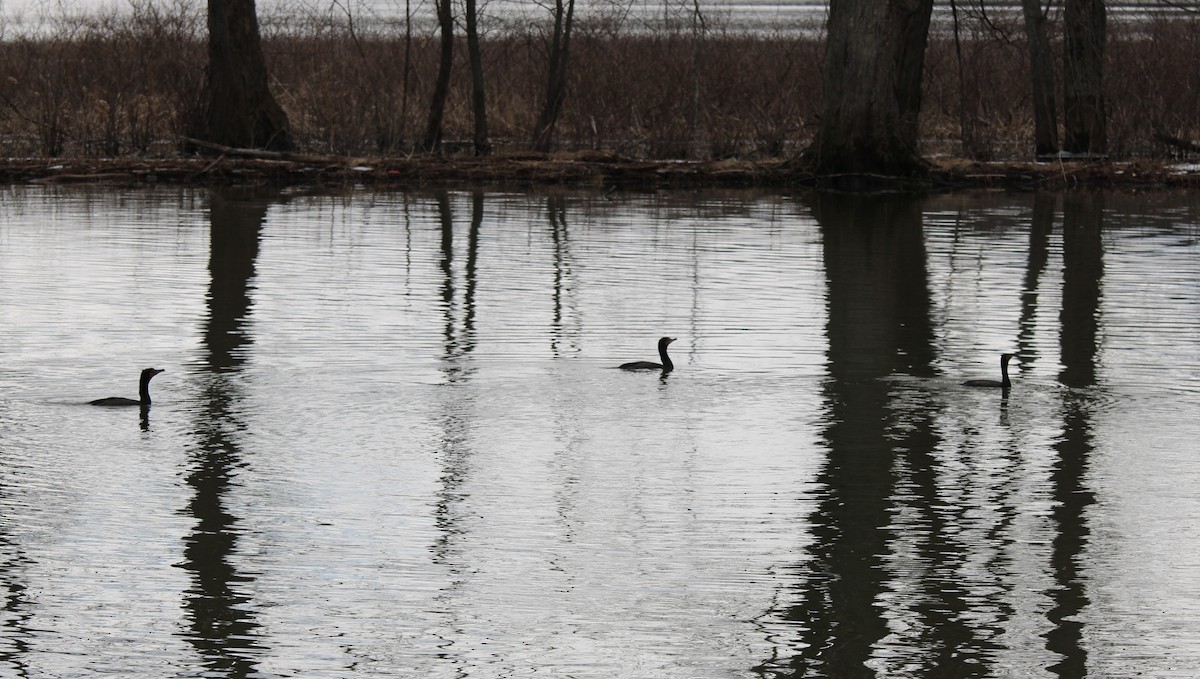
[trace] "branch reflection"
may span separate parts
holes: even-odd
[[[442,467],[433,513],[437,536],[430,549],[434,562],[446,566],[452,579],[437,597],[444,600],[456,597],[471,569],[462,563],[459,545],[466,529],[462,520],[462,503],[467,495],[464,489],[473,470],[474,449],[470,438],[473,422],[474,401],[468,384],[473,373],[469,360],[475,345],[475,302],[480,231],[484,212],[484,197],[480,191],[471,196],[472,213],[467,240],[463,288],[462,317],[460,323],[455,264],[454,220],[450,193],[440,192],[436,197],[441,235],[441,253],[439,265],[442,275],[440,300],[444,317],[442,370],[446,377],[447,389],[437,407],[436,419],[442,431],[438,456]],[[447,634],[444,641],[443,658],[452,665],[461,662],[452,648],[457,634]],[[456,632],[464,622],[450,619],[447,629]],[[447,604],[445,611],[456,611],[458,607]]]

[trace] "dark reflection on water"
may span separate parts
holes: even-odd
[[[557,358],[566,353],[562,345],[568,333],[564,325],[565,319],[578,319],[577,305],[572,296],[572,274],[571,235],[567,214],[567,201],[563,195],[551,195],[546,198],[546,213],[553,249],[553,266],[552,309],[550,347],[551,354]],[[572,346],[570,354],[578,351],[578,346]],[[577,334],[578,328],[571,328],[573,334]]]
[[[12,671],[13,676],[30,677],[30,669],[27,660],[35,630],[31,626],[34,617],[29,610],[28,585],[19,574],[28,563],[28,559],[21,552],[20,546],[13,542],[0,528],[0,547],[4,556],[0,564],[0,590],[4,598],[4,620],[1,628],[6,642],[0,649],[0,670]],[[0,472],[0,497],[7,494],[6,482]]]
[[[876,644],[888,633],[880,602],[885,593],[883,556],[888,550],[888,526],[892,523],[891,503],[899,484],[896,456],[907,455],[908,480],[921,495],[929,494],[927,453],[935,446],[928,420],[934,413],[915,413],[921,421],[909,421],[898,439],[893,433],[893,419],[906,413],[892,413],[887,377],[896,373],[931,376],[931,330],[920,213],[913,202],[901,199],[822,196],[814,201],[813,213],[821,227],[828,291],[828,379],[824,388],[827,459],[816,481],[822,489],[817,510],[810,518],[815,541],[809,549],[811,559],[801,567],[800,604],[782,613],[802,627],[802,647],[794,657],[777,659],[762,668],[765,672],[801,676],[857,677],[874,675],[868,666]],[[947,636],[955,633],[946,620],[930,620],[929,631]],[[930,639],[931,647],[948,646],[949,638]],[[937,527],[930,525],[931,539]]]
[[[0,647],[0,673],[7,671],[21,677],[31,676],[27,656],[31,649],[30,640],[34,637],[33,620],[28,593],[29,585],[23,573],[31,562],[19,539],[15,539],[10,533],[14,527],[0,519],[0,595],[3,599],[3,616],[0,622],[0,635],[6,640]],[[8,507],[22,481],[21,475],[11,464],[0,464],[0,503]],[[7,404],[0,400],[0,453],[9,452],[5,449],[10,446],[9,437],[15,430]]]
[[[441,191],[435,195],[440,233],[440,295],[443,329],[442,371],[447,389],[438,400],[435,417],[441,432],[439,449],[435,452],[442,468],[433,513],[437,534],[430,550],[433,561],[449,570],[449,579],[435,599],[447,610],[455,610],[454,600],[462,595],[460,590],[470,575],[460,552],[460,544],[470,538],[462,507],[474,469],[473,460],[475,453],[471,436],[473,425],[474,393],[470,388],[469,382],[474,372],[471,362],[475,343],[475,315],[480,231],[484,212],[484,198],[481,192],[471,193],[471,210],[462,275],[462,297],[460,301],[456,262],[459,258],[455,246],[455,221],[449,192]],[[469,622],[451,615],[447,621],[447,629],[438,632],[439,657],[457,668],[465,664],[457,647]],[[464,669],[461,676],[469,675]]]
[[[1092,452],[1091,389],[1096,386],[1103,271],[1103,195],[1086,193],[1067,196],[1064,201],[1063,240],[1063,300],[1060,318],[1061,370],[1058,380],[1075,390],[1063,391],[1061,439],[1054,447],[1059,459],[1051,477],[1055,507],[1051,517],[1056,525],[1051,558],[1056,585],[1048,594],[1053,606],[1046,615],[1055,626],[1047,635],[1047,648],[1062,658],[1050,669],[1061,677],[1082,677],[1088,674],[1088,660],[1081,614],[1089,603],[1082,561],[1089,534],[1086,512],[1096,499],[1086,482]]]
[[[790,656],[784,650],[757,669],[768,676],[827,677],[909,676],[916,667],[954,677],[992,676],[1005,671],[1003,637],[1014,620],[1014,567],[1002,546],[1011,543],[1020,512],[1022,451],[1011,418],[1009,392],[982,394],[995,399],[1001,435],[1012,440],[998,448],[1004,467],[993,482],[984,477],[954,481],[957,465],[975,465],[982,450],[965,446],[958,461],[944,453],[963,444],[942,440],[943,420],[957,418],[924,382],[896,382],[894,376],[934,377],[937,348],[919,203],[904,199],[819,197],[812,210],[821,227],[828,285],[828,380],[825,387],[827,460],[816,480],[822,491],[810,525],[815,539],[799,568],[798,603],[778,614],[799,626],[799,643]],[[1061,433],[1054,448],[1058,458],[1049,476],[1054,531],[1048,565],[1055,581],[1044,593],[1048,601],[1046,647],[1055,659],[1046,669],[1057,677],[1087,676],[1088,663],[1082,615],[1089,603],[1083,559],[1089,531],[1086,514],[1095,499],[1086,482],[1092,449],[1091,400],[1096,378],[1102,273],[1102,197],[1087,195],[1069,197],[1064,203],[1064,279],[1060,319],[1061,369]],[[1034,203],[1015,345],[1025,370],[1036,364],[1035,324],[1040,279],[1048,264],[1048,243],[1054,219],[1054,197],[1037,196]],[[975,517],[983,507],[960,496],[987,492],[995,517],[982,523]]]
[[[1021,372],[1028,373],[1037,361],[1037,344],[1033,341],[1036,333],[1036,319],[1038,308],[1040,279],[1048,264],[1050,239],[1055,217],[1056,195],[1047,193],[1039,193],[1034,196],[1030,217],[1029,248],[1023,284],[1019,330],[1016,347],[1020,362],[1018,366]]]
[[[470,376],[469,359],[475,345],[476,294],[480,231],[483,219],[484,197],[480,191],[471,194],[472,212],[468,228],[465,258],[463,265],[463,290],[461,303],[458,297],[456,278],[455,224],[449,193],[442,191],[436,197],[441,237],[441,256],[439,265],[442,275],[441,286],[441,300],[444,317],[444,372],[451,383]]]
[[[242,370],[252,338],[246,326],[250,318],[252,287],[264,220],[271,202],[268,198],[247,196],[235,191],[215,191],[210,198],[210,237],[208,315],[203,334],[205,358],[199,383],[201,391],[194,429],[198,440],[185,481],[194,491],[186,511],[196,522],[192,531],[185,539],[183,567],[193,578],[184,603],[191,629],[184,635],[200,655],[202,666],[222,677],[249,677],[257,671],[254,650],[260,647],[255,633],[258,626],[248,604],[253,602],[245,587],[253,579],[234,565],[240,521],[226,507],[227,497],[238,469],[245,464],[240,438],[243,426],[235,412],[242,395],[230,376]]]

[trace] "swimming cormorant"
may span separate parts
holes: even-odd
[[[660,357],[661,363],[657,363],[648,361],[639,361],[626,363],[619,366],[620,369],[633,371],[642,370],[659,370],[663,372],[668,372],[673,370],[674,366],[667,352],[667,346],[677,338],[663,337],[658,340],[658,352]]]
[[[136,400],[122,397],[111,397],[94,400],[89,402],[90,405],[103,406],[149,406],[151,402],[149,391],[149,382],[157,374],[165,371],[161,369],[147,368],[141,371],[139,382],[139,394],[140,400]]]
[[[1015,354],[1007,353],[1001,354],[1001,367],[1002,381],[983,379],[970,380],[963,383],[965,386],[976,387],[984,387],[1010,389],[1011,385],[1008,373],[1008,364]]]

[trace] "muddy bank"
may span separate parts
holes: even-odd
[[[988,164],[954,160],[933,160],[928,176],[918,179],[866,175],[817,177],[786,160],[729,160],[694,162],[637,160],[610,153],[518,154],[477,158],[469,156],[347,157],[266,153],[231,149],[221,155],[162,158],[71,159],[0,159],[0,183],[98,183],[122,185],[166,184],[203,186],[224,185],[302,186],[333,189],[357,186],[409,188],[463,185],[521,186],[556,185],[649,189],[719,187],[759,187],[931,191],[966,189],[1043,190],[1074,188],[1191,188],[1200,186],[1200,167],[1156,162],[1106,163],[1011,163]]]

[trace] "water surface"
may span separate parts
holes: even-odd
[[[6,187],[0,209],[0,675],[40,677],[94,676],[353,677],[1195,676],[1200,670],[1200,473],[1191,444],[1200,433],[1200,207],[1190,195],[953,195],[919,200],[731,192],[610,195],[582,192],[299,195]],[[102,409],[83,405],[96,396],[135,395],[138,370],[160,366],[150,409]],[[674,335],[674,374],[629,374],[613,367],[624,360],[652,359],[658,336]],[[1017,352],[1011,393],[960,387],[966,377],[996,377],[1002,351]]]

